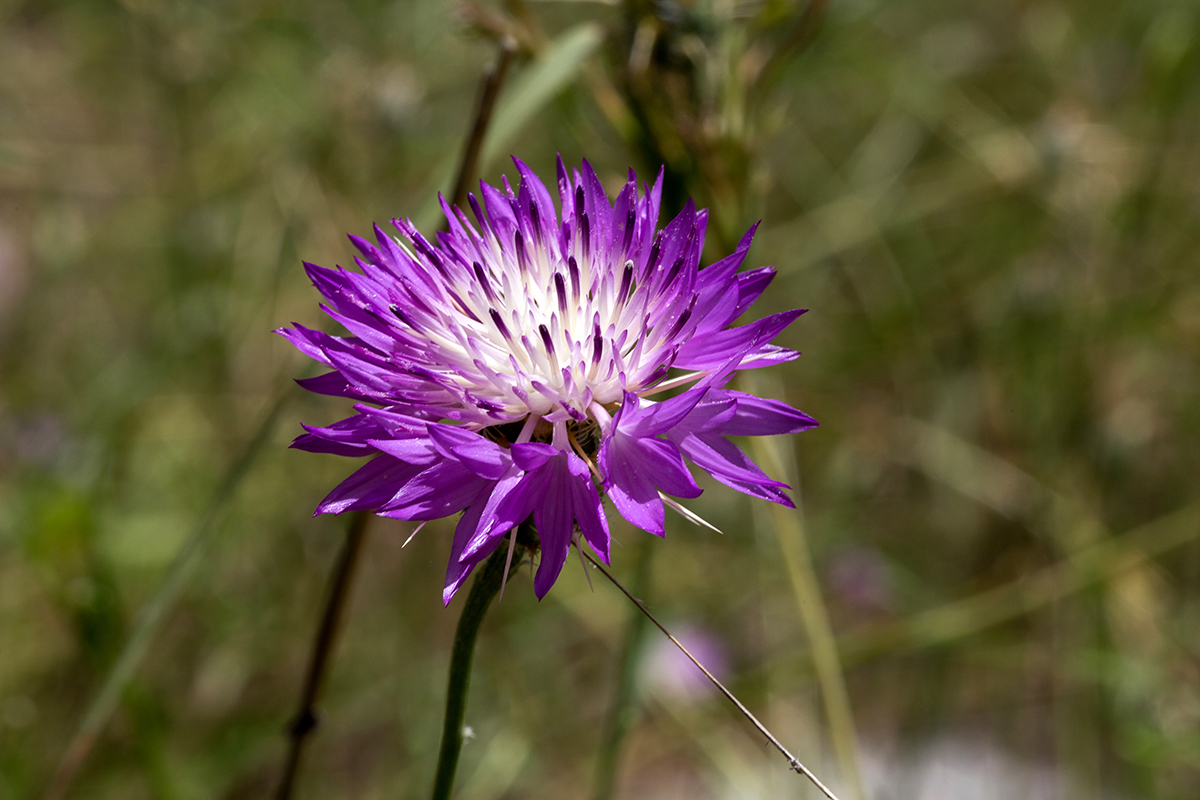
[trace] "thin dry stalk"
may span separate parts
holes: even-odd
[[[590,555],[585,552],[583,556],[640,609],[643,614],[681,651],[754,726],[788,761],[792,770],[805,776],[830,800],[839,800],[819,779],[779,742],[777,738],[757,719],[733,693],[729,690],[662,625],[645,606],[643,602],[635,597],[612,575]]]
[[[305,744],[318,723],[316,706],[341,627],[341,622],[361,552],[370,515],[367,511],[358,511],[353,517],[337,561],[321,623],[316,636],[297,713],[288,727],[289,751],[284,770],[275,795],[276,800],[289,800]]]

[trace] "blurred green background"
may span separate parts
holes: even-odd
[[[324,322],[299,262],[350,263],[349,233],[406,214],[433,230],[432,197],[448,187],[471,122],[481,73],[504,32],[521,42],[484,151],[483,177],[496,181],[513,152],[550,177],[555,153],[590,160],[613,188],[631,165],[647,178],[665,162],[670,214],[690,195],[712,210],[708,260],[724,254],[752,221],[764,220],[748,264],[777,264],[780,275],[754,313],[811,308],[779,341],[806,355],[751,378],[754,389],[809,411],[823,427],[752,451],[798,487],[802,514],[767,509],[712,481],[691,507],[726,531],[723,537],[674,518],[664,541],[615,523],[614,573],[638,585],[658,616],[699,644],[737,693],[813,769],[850,798],[1195,798],[1200,790],[1200,42],[1200,6],[1166,0],[909,0],[445,3],[356,0],[0,0],[0,798],[40,798],[149,604],[164,612],[66,797],[179,799],[270,796],[345,518],[311,518],[311,508],[354,464],[285,448],[303,421],[324,424],[346,415],[348,402],[301,394],[289,381],[310,369],[272,328]],[[522,577],[490,616],[479,644],[458,798],[592,798],[630,623],[629,603],[570,564],[542,604]],[[299,788],[299,798],[423,798],[431,785],[451,638],[461,599],[444,611],[439,598],[452,523],[432,523],[403,550],[411,525],[375,520]],[[641,632],[629,657],[628,733],[615,764],[616,798],[815,798],[723,699],[697,685],[650,630]]]

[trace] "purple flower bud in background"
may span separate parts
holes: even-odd
[[[680,702],[695,702],[717,693],[717,689],[702,672],[668,639],[655,636],[650,642],[643,656],[639,669],[642,685],[647,689],[663,697]],[[724,644],[715,634],[699,626],[684,624],[671,627],[680,643],[720,681],[728,675],[728,661]]]
[[[828,561],[826,572],[828,583],[834,595],[854,611],[864,614],[875,614],[892,610],[893,604],[893,590],[891,570],[886,560],[876,549],[864,546],[848,546],[836,550]]]
[[[775,273],[769,266],[739,273],[754,232],[749,230],[731,256],[700,269],[708,214],[691,203],[662,230],[657,229],[662,179],[640,188],[633,172],[613,203],[587,161],[570,175],[560,159],[557,168],[558,209],[541,181],[518,159],[519,190],[481,185],[482,203],[470,196],[470,215],[441,201],[450,229],[429,241],[406,219],[391,222],[399,238],[376,226],[375,243],[353,236],[359,272],[305,264],[310,278],[328,303],[321,307],[351,333],[337,337],[299,325],[278,331],[303,352],[332,369],[300,383],[311,391],[356,399],[355,414],[328,427],[310,427],[292,446],[314,452],[372,458],[321,502],[317,514],[369,510],[386,517],[419,522],[463,512],[455,533],[443,597],[447,604],[474,566],[493,552],[509,531],[532,515],[540,539],[541,557],[534,584],[539,599],[551,588],[566,559],[576,531],[607,564],[611,537],[600,494],[607,494],[622,517],[649,533],[664,534],[664,497],[694,498],[701,493],[684,458],[738,491],[791,506],[783,484],[770,478],[726,437],[800,432],[817,425],[810,417],[782,403],[724,388],[738,370],[790,361],[799,354],[770,343],[801,311],[782,312],[743,326],[729,327],[762,293]]]

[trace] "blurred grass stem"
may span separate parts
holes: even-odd
[[[657,620],[644,604],[632,594],[598,562],[585,552],[583,556],[626,596],[697,668],[701,670],[704,674],[725,697],[731,701],[754,726],[782,754],[787,758],[791,769],[806,776],[829,800],[838,800],[836,796],[805,766],[781,744],[778,740],[736,697]]]
[[[1031,613],[1138,566],[1155,557],[1200,538],[1200,503],[1194,503],[1146,523],[1118,537],[1105,538],[1074,553],[1056,564],[1008,583],[944,605],[914,614],[901,621],[865,625],[847,632],[838,638],[839,649],[848,662],[859,663],[883,655],[945,644]]]
[[[811,646],[814,665],[830,728],[830,735],[841,771],[852,792],[851,796],[863,800],[867,798],[859,766],[857,735],[841,663],[814,569],[803,524],[798,513],[778,505],[770,509],[776,534],[802,623]]]
[[[646,627],[646,618],[640,608],[631,612],[621,650],[616,683],[597,758],[595,800],[610,800],[613,796],[617,764],[621,746],[634,718],[633,696],[639,647]],[[632,591],[639,597],[645,597],[649,589],[654,541],[649,537],[641,537],[636,559]]]
[[[532,523],[526,520],[517,530],[515,550],[510,561],[507,548],[499,547],[488,558],[474,580],[457,625],[450,663],[443,732],[432,796],[433,800],[446,800],[450,798],[463,739],[463,722],[475,645],[482,622],[492,602],[507,579],[520,568],[529,543],[534,537]]]
[[[800,505],[796,510],[771,503],[770,512],[777,541],[783,554],[785,566],[810,647],[819,687],[830,728],[830,734],[840,769],[855,798],[866,800],[867,796],[859,765],[857,738],[852,711],[837,648],[812,562]],[[798,487],[797,471],[794,462],[784,454],[776,441],[763,437],[754,439],[757,460],[775,464],[777,472],[792,486]]]
[[[368,511],[357,511],[352,517],[331,581],[328,598],[314,643],[297,713],[288,727],[289,739],[289,753],[276,794],[276,800],[290,800],[302,753],[309,736],[319,722],[315,707],[326,676],[329,661],[333,654],[354,575],[359,561],[370,516]]]
[[[66,795],[75,777],[90,753],[97,739],[118,705],[125,690],[132,681],[153,640],[219,526],[225,512],[237,489],[271,436],[284,408],[295,396],[294,388],[289,386],[266,412],[240,454],[224,475],[204,514],[196,523],[189,537],[178,551],[156,591],[138,613],[132,633],[84,715],[79,727],[58,764],[45,795],[45,800],[58,800]]]

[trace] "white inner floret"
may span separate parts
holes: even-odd
[[[451,384],[464,394],[464,400],[491,410],[493,418],[514,420],[533,415],[551,422],[588,419],[595,404],[603,406],[620,401],[624,391],[645,392],[663,379],[673,338],[690,314],[690,306],[668,290],[669,274],[638,284],[634,262],[589,251],[575,237],[565,254],[557,252],[558,242],[531,244],[518,234],[514,247],[502,248],[490,232],[476,242],[481,257],[445,285],[445,297],[428,305],[439,318],[419,331],[437,352],[437,360],[452,368],[437,375],[443,385]],[[416,258],[403,242],[395,242]]]

